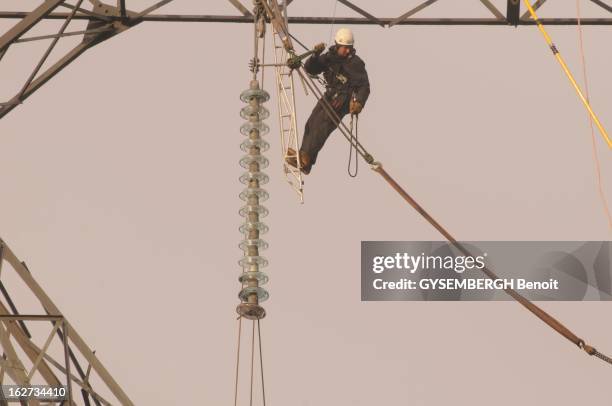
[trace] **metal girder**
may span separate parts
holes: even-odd
[[[536,11],[547,1],[545,0],[537,0],[532,6],[533,10]],[[531,15],[529,11],[526,11],[521,17],[522,20],[529,19],[531,19]]]
[[[81,8],[76,8],[79,12],[96,18],[100,20],[109,22],[113,20],[110,17],[96,13],[92,11]],[[67,3],[63,3],[59,6],[71,9],[75,9],[75,6],[71,5]],[[78,14],[77,14],[74,19],[80,19]]]
[[[50,54],[72,20],[78,9],[84,0],[78,0],[76,7],[72,11],[60,29],[57,37],[53,38],[53,40],[35,68],[23,86],[21,92],[16,97],[21,100],[21,96],[35,78],[42,66],[47,59]]]
[[[139,19],[143,17],[148,15],[155,10],[173,1],[174,0],[162,0],[158,2],[139,13],[135,15],[129,17],[134,17],[135,19]]]
[[[34,366],[48,382],[58,382],[48,365],[52,365],[66,375],[68,387],[68,399],[67,404],[74,404],[70,387],[72,382],[76,383],[96,398],[96,394],[89,384],[88,375],[84,375],[81,367],[77,368],[83,380],[81,381],[71,373],[71,359],[74,360],[70,347],[74,348],[82,358],[88,362],[93,371],[97,372],[97,377],[114,396],[121,405],[130,406],[134,404],[99,360],[95,354],[66,319],[33,277],[31,272],[17,258],[7,245],[0,239],[0,246],[2,246],[3,261],[6,261],[37,300],[42,308],[51,315],[23,315],[11,314],[7,308],[0,302],[0,341],[9,361],[20,369],[4,369],[17,384],[29,384],[29,377],[26,373],[26,369],[10,341],[10,337],[14,338],[30,359]],[[52,359],[44,350],[48,345],[41,348],[37,347],[16,322],[18,320],[46,320],[61,324],[61,329],[54,329],[53,334],[57,333],[63,343],[65,367]],[[107,406],[111,404],[99,397],[100,401]]]
[[[55,335],[56,331],[58,331],[62,324],[58,322],[54,322],[54,325],[52,330],[48,336],[40,352],[37,354],[35,359],[33,360],[33,364],[27,376],[29,382],[32,378],[35,372],[39,369],[39,366],[43,358],[44,353],[46,353]]]
[[[488,0],[480,0],[483,5],[498,19],[500,20],[504,20],[507,18]]]
[[[245,16],[252,16],[252,13],[238,0],[227,0],[235,7]]]
[[[378,17],[376,22],[368,18],[352,17],[327,17],[289,16],[287,21],[291,24],[313,24],[330,25],[334,24],[361,25],[380,25],[379,21],[386,27],[397,25],[512,25],[535,25],[535,22],[530,19],[517,18],[515,13],[521,10],[513,5],[509,8],[513,14],[507,14],[506,19],[502,20],[494,18],[411,18],[405,17],[401,19],[397,18]],[[119,16],[101,16],[91,13],[78,13],[73,20],[99,20],[103,19],[109,22],[123,21],[131,24],[143,22],[201,22],[224,23],[253,23],[253,17],[233,15],[195,15],[173,14],[150,14],[137,19],[133,17],[124,19]],[[579,21],[575,18],[539,18],[544,25],[577,25]],[[582,18],[579,22],[583,25],[612,25],[612,18]],[[0,12],[0,18],[9,19],[23,18],[29,14],[24,12]],[[70,14],[64,13],[50,13],[43,18],[48,19],[65,19]],[[510,5],[515,0],[509,0]],[[438,0],[428,0],[433,2]]]
[[[142,21],[157,22],[203,22],[226,23],[253,23],[253,19],[248,17],[240,16],[218,15],[152,15],[142,18]],[[505,20],[500,20],[493,18],[412,18],[399,22],[395,22],[394,25],[430,25],[434,26],[441,25],[499,25],[506,26],[511,25]],[[312,24],[331,25],[335,24],[356,25],[379,25],[370,19],[357,17],[315,17],[289,16],[288,19],[289,24]],[[577,25],[578,21],[576,18],[539,18],[543,25]],[[580,21],[582,25],[612,25],[612,18],[582,18]],[[377,19],[382,22],[386,27],[391,27],[395,19],[393,18],[379,18]],[[530,26],[536,23],[531,20],[519,20],[518,25]]]
[[[125,10],[127,17],[123,17],[121,8],[109,6],[96,0],[92,1],[94,5],[92,12],[80,7],[83,0],[77,1],[76,6],[61,2],[64,0],[47,0],[42,6],[33,11],[22,16],[22,20],[0,38],[0,44],[4,44],[4,48],[0,48],[0,60],[5,54],[7,48],[12,44],[40,39],[53,38],[52,42],[18,93],[6,102],[0,103],[0,119],[6,115],[67,66],[88,49],[142,22],[142,18],[147,17],[149,13],[168,3],[173,0],[162,0],[139,13]],[[65,21],[58,33],[54,34],[27,38],[19,38],[28,30],[43,18],[50,18],[52,14],[60,14]],[[83,35],[83,41],[67,53],[45,71],[39,74],[40,70],[60,38],[75,35]],[[89,23],[86,30],[66,33],[65,31],[71,21],[78,19],[87,19]],[[51,10],[58,6],[66,6],[72,10],[68,13],[51,13]]]
[[[29,385],[28,379],[25,373],[25,368],[18,355],[10,339],[11,333],[1,322],[0,325],[0,343],[7,358],[5,364],[3,364],[3,368],[6,372],[17,385],[24,386]],[[31,398],[29,404],[36,406],[40,406],[40,401]]]
[[[612,7],[600,0],[590,0],[594,3],[603,8],[609,12],[612,12]]]
[[[87,380],[81,380],[72,374],[68,375],[68,371],[57,361],[51,357],[47,354],[44,354],[44,359],[50,364],[57,368],[61,373],[65,374],[70,377],[72,381],[82,388],[81,392],[82,392],[84,399],[87,397],[86,406],[90,406],[89,400],[86,395],[90,395],[93,399],[95,404],[98,406],[102,406],[102,404],[106,406],[111,405],[111,403],[99,394],[92,389]],[[88,372],[92,369],[90,365]]]
[[[9,306],[11,310],[13,315],[19,315],[19,313],[13,301],[5,287],[3,282],[1,280],[0,282],[0,290],[4,298]],[[23,320],[20,320],[19,322],[22,329],[25,334],[30,338],[32,337]],[[0,268],[1,266],[1,255],[0,257]]]
[[[110,31],[113,29],[109,28],[102,27],[95,29],[89,30],[85,30],[70,32],[65,32],[61,34],[55,34],[45,35],[33,37],[21,38],[14,41],[14,43],[20,43],[41,40],[57,38],[80,35],[86,35],[98,33],[103,32]]]
[[[411,16],[417,13],[423,9],[429,6],[437,1],[438,0],[426,0],[426,1],[415,7],[407,12],[396,18],[389,23],[389,26],[393,26],[402,22],[403,22]]]
[[[385,26],[383,22],[382,22],[377,18],[371,14],[365,11],[347,0],[337,0],[341,3],[345,5],[360,14],[374,23],[383,27]]]
[[[86,41],[88,42],[83,42],[75,47],[62,58],[33,81],[18,94],[9,100],[0,110],[0,118],[2,118],[20,104],[37,90],[88,49],[95,45],[97,41]]]
[[[34,10],[32,12],[26,13],[22,20],[0,37],[0,50],[5,50],[13,41],[17,39],[50,13],[61,4],[65,0],[47,0]]]

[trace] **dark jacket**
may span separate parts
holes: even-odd
[[[316,75],[323,73],[327,86],[326,96],[330,99],[336,97],[341,97],[347,101],[353,93],[356,99],[364,106],[370,93],[370,87],[368,77],[363,60],[356,54],[354,48],[347,58],[343,58],[337,55],[336,50],[336,45],[330,47],[326,53],[311,56],[304,65],[305,71],[312,75]]]

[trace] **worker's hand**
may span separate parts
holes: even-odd
[[[302,64],[301,60],[296,56],[292,56],[294,57],[290,57],[287,61],[287,66],[291,69],[299,69]]]
[[[313,52],[317,55],[321,54],[325,49],[325,43],[318,43],[320,44],[316,44],[313,49]]]
[[[351,99],[349,107],[349,110],[350,114],[360,114],[361,110],[362,112],[363,107],[362,103],[354,99]]]

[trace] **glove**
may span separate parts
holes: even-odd
[[[362,103],[358,101],[355,99],[351,99],[349,107],[349,110],[350,114],[355,114],[357,115],[362,111],[363,107]]]
[[[313,49],[314,54],[318,55],[322,53],[325,49],[325,44],[323,43],[318,43],[320,44],[316,44]]]
[[[302,64],[301,60],[296,56],[293,56],[287,60],[287,66],[291,69],[298,69]]]

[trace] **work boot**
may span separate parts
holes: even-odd
[[[299,155],[300,157],[300,168],[303,173],[307,175],[309,174],[311,169],[310,158],[306,152],[300,151]],[[287,151],[287,156],[286,160],[287,164],[297,168],[297,156],[296,151],[289,147]]]

